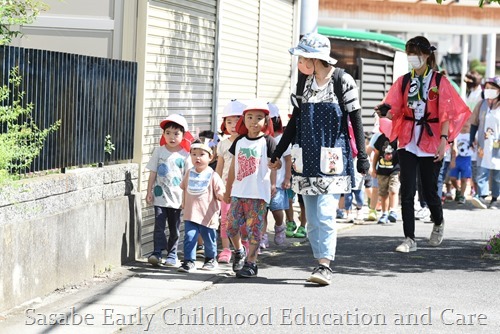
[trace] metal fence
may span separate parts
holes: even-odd
[[[61,119],[61,127],[47,138],[41,153],[32,164],[29,172],[57,169],[63,170],[68,167],[98,164],[106,161],[127,160],[132,158],[133,152],[137,67],[137,63],[125,61],[49,51],[5,46],[0,46],[0,85],[8,85],[10,70],[17,65],[22,79],[21,90],[25,92],[24,102],[34,103],[33,119],[39,128],[44,129]],[[116,148],[110,155],[105,153],[104,148],[107,134]]]

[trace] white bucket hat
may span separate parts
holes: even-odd
[[[301,38],[297,47],[291,48],[289,50],[290,54],[297,56],[301,56],[305,58],[309,58],[318,59],[326,61],[329,65],[335,65],[338,61],[330,56],[331,47],[330,41],[327,37],[317,33],[308,33]]]

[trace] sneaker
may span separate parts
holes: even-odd
[[[232,268],[234,272],[237,272],[242,269],[245,263],[246,257],[246,249],[244,246],[242,250],[235,250],[234,254],[234,258]]]
[[[201,269],[204,270],[210,271],[215,270],[218,266],[218,265],[217,261],[213,258],[209,259],[210,258],[205,258],[204,264],[203,265]]]
[[[286,224],[286,229],[285,233],[286,237],[290,238],[294,236],[294,233],[297,228],[297,226],[295,222],[293,221],[288,221]]]
[[[299,226],[299,227],[295,233],[294,236],[294,238],[306,238],[307,236],[307,232],[305,227],[303,226]]]
[[[162,265],[162,260],[161,256],[160,256],[156,254],[151,254],[148,258],[148,263],[152,264],[154,266],[160,266],[161,263]]]
[[[430,236],[429,240],[429,244],[432,246],[438,246],[442,243],[443,239],[444,229],[444,221],[440,224],[442,225],[438,225],[434,224],[433,229]]]
[[[286,228],[287,227],[283,224],[280,226],[275,226],[274,228],[275,232],[274,239],[274,243],[277,245],[281,245],[285,242],[286,238],[285,232]]]
[[[356,215],[355,219],[358,220],[363,220],[363,212],[362,208],[360,208],[356,207]]]
[[[256,263],[245,262],[245,263],[241,270],[240,270],[236,273],[236,277],[241,278],[248,278],[256,276],[258,272],[258,269]]]
[[[370,209],[369,212],[367,219],[369,221],[377,221],[377,211],[374,209]]]
[[[461,205],[466,203],[466,200],[465,196],[459,195],[457,201],[458,204]]]
[[[264,249],[269,248],[269,242],[267,233],[264,233],[262,236],[260,243],[260,245],[259,245],[261,249]]]
[[[186,261],[183,261],[181,266],[179,267],[177,271],[182,272],[188,273],[193,272],[197,270],[194,262],[189,260],[184,260]]]
[[[415,219],[417,220],[428,221],[430,218],[430,210],[427,208],[429,207],[424,207],[420,209],[415,213]]]
[[[395,250],[396,252],[400,252],[404,253],[413,252],[417,250],[417,245],[416,241],[408,237],[407,237],[402,244],[399,245]]]
[[[168,267],[177,267],[179,264],[178,259],[173,257],[167,257],[164,262],[164,265]]]
[[[228,248],[224,248],[220,253],[218,257],[218,262],[221,263],[230,263],[231,258],[232,254],[231,250]]]
[[[500,206],[498,202],[499,201],[491,201],[489,205],[488,206],[489,210],[490,209],[496,210],[500,208]]]
[[[331,280],[333,272],[331,268],[324,265],[320,265],[315,268],[310,276],[307,280],[309,282],[318,283],[316,284],[323,285],[329,285],[331,282]]]
[[[341,209],[337,209],[336,216],[337,219],[343,219],[347,218],[347,215],[345,211]]]
[[[389,213],[388,218],[389,222],[394,223],[396,222],[398,217],[396,212],[391,210]]]
[[[198,245],[196,249],[196,257],[199,258],[204,258],[204,245]]]
[[[451,192],[447,192],[445,195],[445,202],[450,202],[454,200],[453,196]]]
[[[381,217],[380,218],[377,223],[380,224],[386,224],[390,221],[388,219],[389,217],[387,213],[383,213]]]
[[[487,205],[485,199],[481,197],[474,197],[471,199],[471,203],[472,203],[474,207],[481,209],[487,209]]]

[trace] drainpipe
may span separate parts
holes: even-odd
[[[490,78],[495,76],[495,72],[496,52],[496,35],[497,34],[493,33],[487,35],[486,57],[486,66],[485,79]]]
[[[300,34],[301,36],[307,33],[313,32],[317,32],[318,28],[318,20],[319,4],[319,0],[301,0],[301,17]]]

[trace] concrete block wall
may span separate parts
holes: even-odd
[[[0,312],[7,310],[48,294],[56,289],[88,279],[108,269],[136,259],[140,253],[140,241],[141,209],[140,194],[135,192],[137,188],[138,164],[119,164],[100,168],[86,168],[69,171],[65,174],[55,174],[31,179],[5,186],[0,189],[0,280]]]

